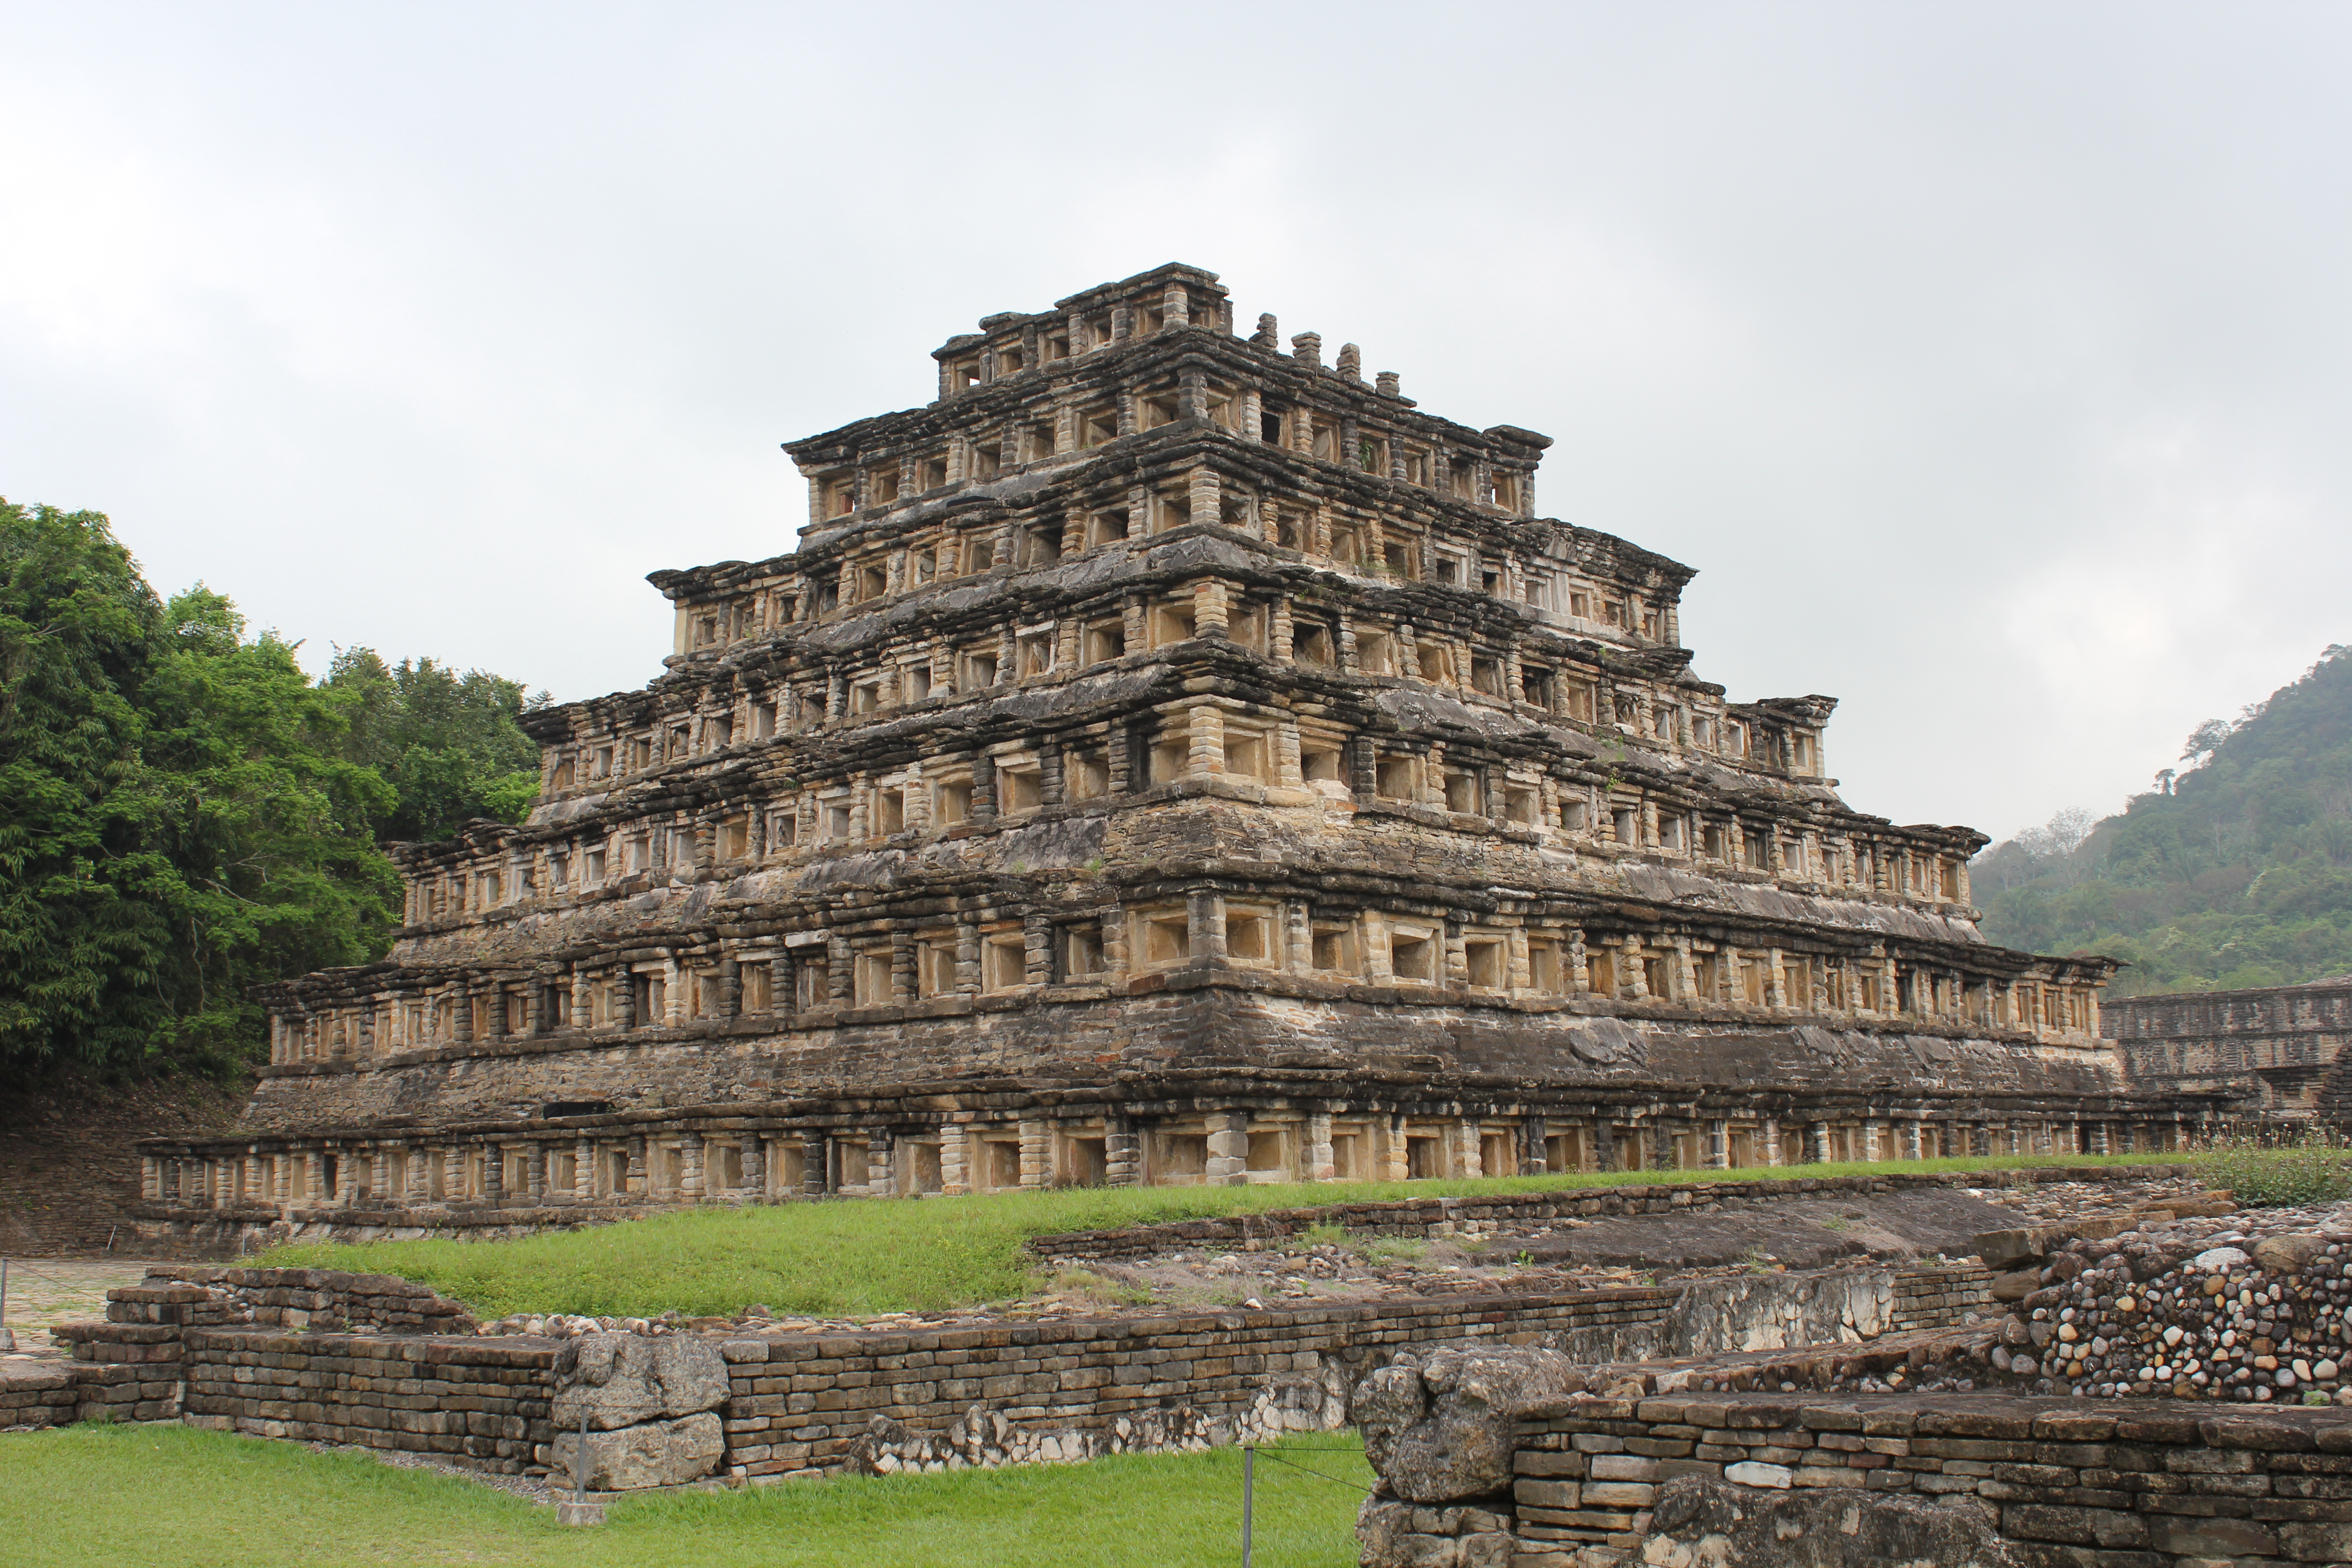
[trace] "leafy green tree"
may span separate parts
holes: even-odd
[[[2131,963],[2116,984],[2122,994],[2292,984],[2352,971],[2352,647],[2330,647],[2304,677],[2230,720],[2210,720],[2194,730],[2182,752],[2186,771],[2160,773],[2156,790],[2132,798],[2125,812],[2068,837],[2073,820],[2023,834],[1979,856],[1974,877],[1988,938],[2040,952],[2100,952]]]
[[[426,658],[389,666],[373,649],[340,649],[331,664],[325,689],[353,700],[347,756],[380,773],[395,789],[396,804],[377,820],[378,837],[387,842],[442,839],[471,817],[520,822],[534,800],[539,784],[539,747],[517,725],[518,715],[547,702],[545,693],[527,701],[521,684],[478,669],[460,674]]]
[[[169,601],[162,649],[149,682],[144,779],[150,841],[173,868],[152,890],[175,931],[163,990],[173,1002],[154,1048],[176,1061],[225,1062],[264,1034],[263,1011],[246,995],[251,984],[322,967],[364,963],[383,954],[398,905],[398,875],[376,847],[371,823],[395,808],[395,790],[377,773],[347,755],[353,697],[307,679],[290,646],[267,632],[251,638],[233,603],[200,584]]]
[[[101,514],[0,503],[0,1079],[68,1065],[110,1071],[225,1067],[257,1055],[267,1030],[250,989],[260,983],[382,956],[398,910],[399,881],[379,842],[444,836],[472,816],[520,820],[537,789],[536,748],[515,724],[526,706],[519,684],[419,659],[391,667],[365,648],[340,655],[327,680],[313,683],[274,632],[251,633],[232,601],[200,584],[163,605]]]
[[[0,1063],[137,1059],[167,1009],[161,987],[173,935],[151,891],[172,869],[149,842],[139,705],[154,662],[163,609],[101,514],[0,503]]]

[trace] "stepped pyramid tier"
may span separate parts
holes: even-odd
[[[1736,700],[1693,671],[1678,607],[1692,569],[1619,538],[1537,514],[1544,435],[1437,418],[1313,334],[1240,333],[1215,274],[1172,264],[948,341],[933,402],[786,445],[807,480],[810,513],[794,551],[651,576],[676,606],[676,648],[649,687],[528,716],[543,752],[541,795],[526,824],[474,823],[451,842],[398,846],[406,920],[388,961],[268,987],[273,1058],[234,1140],[152,1146],[151,1212],[173,1224],[535,1225],[644,1202],[1052,1184],[1410,1177],[2170,1144],[2202,1101],[2131,1093],[2097,1025],[2109,960],[2038,957],[1988,945],[1969,906],[1971,828],[1899,825],[1848,808],[1825,770],[1826,696]]]

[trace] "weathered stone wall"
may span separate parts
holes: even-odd
[[[1795,1196],[1859,1195],[1914,1188],[1973,1186],[1987,1181],[1985,1174],[1967,1173],[1897,1173],[1882,1175],[1764,1179],[1668,1184],[1653,1183],[1445,1196],[1368,1204],[1339,1204],[1037,1237],[1026,1244],[1032,1254],[1049,1261],[1085,1261],[1141,1257],[1182,1247],[1236,1247],[1291,1237],[1317,1225],[1341,1224],[1352,1234],[1426,1237],[1454,1233],[1466,1226],[1518,1227],[1551,1220],[1644,1213],[1665,1214],[1718,1205],[1729,1209],[1770,1205]],[[2174,1179],[2179,1167],[2159,1164],[2029,1168],[1998,1173],[2001,1181],[2123,1184]]]
[[[0,1368],[0,1430],[65,1426],[79,1420],[80,1385],[86,1374],[85,1369],[21,1364]]]
[[[2337,1067],[2352,1037],[2352,978],[2338,977],[2305,985],[2122,998],[2109,1001],[2102,1011],[2103,1030],[2116,1043],[2129,1081],[2145,1090],[2226,1094],[2238,1116],[2346,1119],[2352,1088]]]
[[[1572,1343],[1631,1356],[1675,1341],[1665,1321],[1685,1300],[1685,1288],[1635,1287],[1552,1295],[1469,1295],[1315,1309],[730,1339],[717,1342],[728,1385],[720,1415],[729,1472],[744,1479],[912,1463],[993,1462],[1223,1440],[1307,1425],[1338,1426],[1354,1383],[1402,1351],[1450,1342]],[[558,1362],[564,1346],[530,1337],[336,1331],[362,1310],[447,1321],[417,1301],[440,1300],[407,1282],[308,1270],[194,1270],[110,1293],[109,1322],[61,1327],[77,1358],[64,1369],[0,1378],[0,1405],[31,1426],[109,1413],[120,1419],[185,1419],[256,1435],[423,1451],[497,1471],[570,1462],[550,1414],[561,1381],[584,1381]],[[1879,1270],[1854,1270],[1889,1301],[1958,1300],[1951,1292],[1913,1290]],[[655,1474],[659,1465],[604,1458],[592,1440],[599,1474]],[[1802,1276],[1760,1276],[1767,1289],[1803,1289]],[[1780,1309],[1760,1299],[1739,1310],[1759,1323]],[[1920,1327],[1897,1312],[1885,1329]]]
[[[1802,1401],[1762,1395],[1664,1396],[1639,1400],[1577,1399],[1528,1415],[1517,1428],[1516,1480],[1499,1511],[1515,1516],[1518,1568],[1587,1568],[1589,1546],[1632,1554],[1650,1540],[1677,1480],[1732,1485],[1752,1510],[1768,1517],[1791,1491],[1845,1488],[1866,1499],[1972,1500],[1988,1510],[2020,1562],[2160,1565],[2207,1559],[2304,1562],[2344,1561],[2352,1549],[2352,1415],[2333,1410],[2214,1414],[2122,1404],[1990,1396],[1883,1396]],[[1439,1552],[1380,1560],[1435,1565],[1454,1561]]]
[[[432,1454],[486,1470],[514,1473],[544,1460],[549,1437],[550,1372],[557,1349],[551,1343],[504,1338],[308,1333],[269,1330],[191,1329],[185,1331],[185,1418],[190,1424],[262,1436]]]

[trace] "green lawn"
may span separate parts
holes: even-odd
[[[817,1568],[854,1562],[861,1568],[1222,1568],[1237,1561],[1242,1458],[1235,1448],[1191,1455],[1113,1457],[1085,1465],[787,1483],[772,1488],[619,1501],[602,1529],[560,1529],[549,1509],[439,1472],[389,1468],[368,1458],[172,1426],[83,1426],[0,1437],[0,1559],[15,1568],[79,1568],[106,1562],[151,1568],[291,1568],[295,1565],[455,1564],[563,1568]],[[1279,1449],[1294,1462],[1351,1483],[1341,1486],[1261,1457],[1255,1483],[1255,1562],[1269,1568],[1346,1568],[1356,1562],[1352,1519],[1371,1474],[1349,1436],[1325,1433]]]
[[[439,1240],[287,1247],[254,1257],[253,1264],[387,1272],[426,1283],[491,1317],[520,1311],[565,1311],[595,1315],[650,1315],[673,1308],[690,1315],[730,1315],[755,1302],[779,1312],[825,1316],[948,1309],[1010,1299],[1036,1288],[1022,1246],[1031,1236],[1326,1204],[1651,1183],[1933,1171],[1999,1171],[2024,1166],[2142,1163],[2160,1155],[2099,1158],[1950,1160],[1693,1173],[1666,1171],[1402,1183],[1070,1189],[913,1200],[887,1198],[693,1209],[580,1230],[486,1242]]]

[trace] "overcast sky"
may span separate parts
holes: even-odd
[[[1842,698],[1827,754],[1857,809],[2008,834],[2072,805],[2108,813],[2176,756],[2191,726],[2265,695],[2352,633],[2352,354],[2347,354],[2352,10],[2266,5],[0,5],[0,495],[106,512],[165,593],[202,578],[323,662],[338,643],[489,668],[571,700],[645,683],[668,648],[669,615],[646,572],[789,550],[806,501],[779,442],[930,398],[933,347],[977,321],[1177,258],[1220,271],[1239,313],[1354,342],[1434,414],[1554,435],[1538,508],[1696,566],[1681,620],[1699,672],[1740,698],[1824,692]]]

